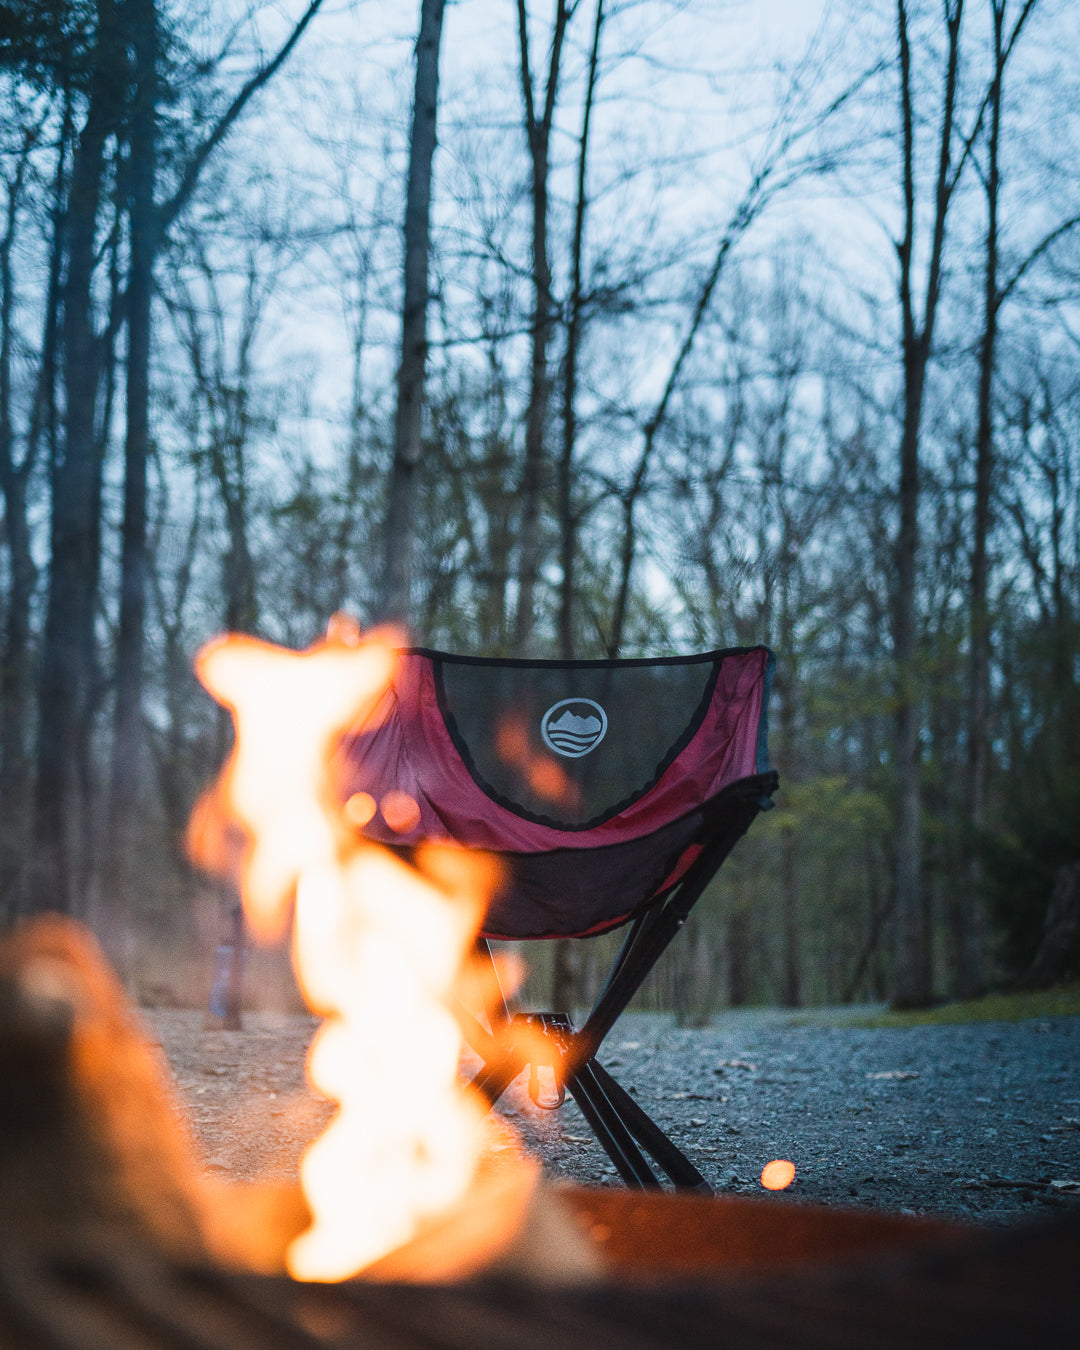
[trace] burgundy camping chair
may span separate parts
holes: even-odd
[[[388,846],[407,849],[427,839],[450,839],[497,856],[504,877],[482,924],[481,951],[490,960],[488,941],[590,937],[629,924],[627,935],[595,1005],[578,1029],[565,1011],[513,1014],[503,1001],[487,1026],[470,1016],[465,1034],[484,1063],[473,1083],[492,1105],[530,1063],[534,1096],[536,1063],[553,1066],[560,1099],[569,1091],[623,1179],[633,1187],[660,1185],[646,1153],[676,1187],[711,1190],[696,1167],[596,1059],[602,1042],[731,850],[777,789],[777,775],[768,769],[766,707],[775,658],[761,646],[660,659],[546,661],[458,656],[417,648],[402,651],[390,689],[370,729],[360,729],[345,745],[346,793],[365,791],[379,803],[395,790],[414,799],[420,815],[404,833],[377,813],[363,833]]]

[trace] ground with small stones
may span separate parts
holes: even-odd
[[[719,1192],[760,1193],[760,1171],[771,1158],[788,1158],[798,1167],[792,1195],[816,1203],[868,1207],[999,1224],[1080,1204],[1080,1018],[875,1030],[816,1017],[810,1024],[776,1011],[723,1013],[709,1029],[679,1029],[669,1017],[626,1014],[606,1041],[599,1058],[680,1144]],[[332,1106],[304,1084],[303,1061],[317,1022],[306,1016],[246,1013],[242,1032],[207,1030],[199,1012],[161,1008],[145,1014],[169,1061],[185,1113],[207,1169],[223,1177],[284,1180],[295,1177],[302,1152],[330,1118]],[[620,1184],[572,1101],[556,1112],[539,1109],[530,1101],[523,1076],[499,1106],[551,1177],[592,1185]]]

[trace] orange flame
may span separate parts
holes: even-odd
[[[786,1160],[773,1160],[766,1165],[762,1172],[760,1180],[763,1187],[773,1191],[786,1189],[793,1182],[796,1172],[795,1164]]]
[[[246,917],[257,938],[270,941],[283,935],[289,904],[302,871],[314,862],[336,860],[346,840],[327,769],[340,733],[371,715],[392,674],[394,655],[389,633],[362,641],[357,625],[341,618],[332,622],[326,639],[299,653],[248,637],[234,634],[208,643],[195,659],[196,674],[209,692],[233,714],[238,741],[219,779],[197,804],[188,833],[193,859],[212,870],[231,873],[237,860]]]
[[[300,1174],[314,1222],[289,1248],[286,1265],[296,1279],[346,1279],[417,1235],[425,1225],[459,1201],[473,1179],[484,1139],[483,1112],[458,1086],[461,1033],[448,1007],[496,879],[492,863],[448,846],[426,846],[413,867],[353,833],[380,810],[390,827],[408,831],[415,823],[418,805],[404,793],[387,793],[380,802],[361,792],[341,804],[334,796],[329,768],[341,735],[372,716],[392,674],[394,656],[389,633],[362,638],[355,624],[335,619],[325,640],[300,653],[232,635],[208,645],[197,658],[196,671],[207,689],[234,714],[238,743],[219,780],[199,805],[188,834],[194,857],[207,866],[236,866],[246,914],[257,937],[280,936],[294,897],[293,961],[308,1005],[326,1019],[312,1043],[307,1069],[313,1085],[340,1105],[329,1127],[305,1154]]]

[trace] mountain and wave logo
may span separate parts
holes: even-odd
[[[568,698],[555,703],[542,716],[540,726],[541,736],[546,746],[560,756],[576,758],[589,754],[603,739],[607,730],[608,720],[604,709],[595,701],[585,698]]]

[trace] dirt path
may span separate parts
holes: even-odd
[[[996,1224],[1047,1212],[1049,1207],[1080,1206],[1080,1019],[870,1030],[852,1026],[795,1025],[780,1013],[722,1015],[708,1030],[679,1030],[661,1016],[627,1014],[611,1035],[600,1058],[678,1140],[719,1191],[758,1193],[760,1170],[773,1157],[789,1158],[797,1164],[796,1194],[809,1201],[948,1215]],[[293,1178],[306,1144],[319,1133],[333,1109],[304,1083],[303,1062],[315,1019],[274,1014],[247,1014],[243,1032],[206,1031],[200,1012],[157,1009],[145,1015],[172,1065],[180,1095],[208,1169],[237,1178]],[[555,1114],[536,1110],[519,1082],[504,1101],[504,1111],[551,1175],[591,1184],[618,1184],[613,1170],[572,1102]]]

